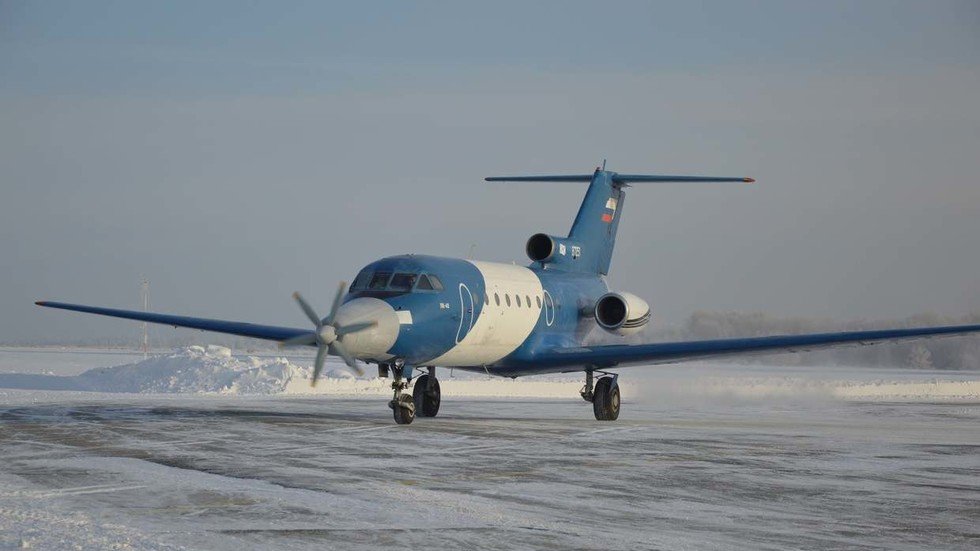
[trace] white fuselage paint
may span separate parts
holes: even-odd
[[[537,275],[528,268],[514,265],[475,261],[469,261],[482,272],[486,287],[486,296],[476,298],[483,301],[482,311],[475,320],[470,316],[461,315],[461,323],[472,323],[461,340],[451,349],[444,354],[429,361],[425,365],[450,366],[487,366],[515,351],[530,335],[540,316],[543,296],[543,287]],[[463,334],[464,330],[461,326],[459,334]]]

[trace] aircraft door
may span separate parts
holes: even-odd
[[[549,292],[546,289],[543,293],[544,297],[542,313],[546,324],[549,327],[554,324],[556,314],[555,305],[553,298]]]
[[[460,305],[461,310],[460,315],[460,323],[455,341],[457,344],[461,342],[472,328],[474,322],[475,310],[475,305],[473,301],[473,295],[465,284],[460,283],[459,287]]]

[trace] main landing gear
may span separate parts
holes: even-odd
[[[586,382],[580,394],[587,401],[593,404],[595,419],[602,421],[613,421],[618,418],[621,404],[620,393],[617,382],[617,375],[606,374],[593,384],[593,370],[586,370]]]
[[[429,417],[435,417],[438,413],[441,401],[441,392],[439,382],[435,375],[435,367],[428,367],[428,373],[417,378],[411,394],[403,392],[408,386],[408,381],[405,375],[404,364],[397,362],[393,365],[379,366],[379,375],[387,375],[390,370],[393,377],[392,387],[393,391],[393,397],[388,406],[393,410],[393,417],[397,424],[411,424],[416,416]]]
[[[416,410],[421,417],[435,417],[438,413],[441,401],[441,392],[439,382],[435,375],[435,367],[429,367],[427,375],[422,375],[416,380],[413,391],[413,399]]]

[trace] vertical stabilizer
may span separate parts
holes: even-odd
[[[577,243],[581,250],[579,262],[582,271],[606,275],[609,270],[625,196],[623,189],[624,185],[613,181],[614,173],[597,169],[594,174],[587,192],[568,235],[569,240]]]

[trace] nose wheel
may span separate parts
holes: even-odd
[[[393,411],[393,418],[397,424],[405,425],[413,422],[416,414],[416,407],[413,395],[402,392],[408,387],[405,376],[404,370],[407,367],[402,363],[390,366],[394,379],[391,385],[393,392],[393,397],[388,405]]]
[[[389,405],[393,410],[393,416],[396,424],[411,424],[414,420],[416,411],[412,395],[407,394],[401,394],[390,402]]]
[[[416,412],[423,417],[435,417],[438,413],[441,401],[441,392],[439,382],[435,375],[435,368],[430,368],[428,374],[420,376],[416,381],[413,390],[413,399]]]

